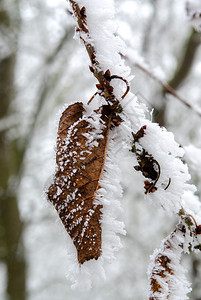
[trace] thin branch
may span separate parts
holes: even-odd
[[[181,96],[165,81],[161,79],[152,72],[146,67],[138,62],[134,62],[133,64],[139,69],[143,71],[145,73],[150,77],[156,81],[162,86],[165,91],[173,96],[178,100],[184,104],[187,107],[192,110],[200,117],[201,117],[201,113],[195,109],[192,105],[188,103],[188,101]]]

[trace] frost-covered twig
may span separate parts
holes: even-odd
[[[201,233],[200,227],[193,223],[190,218],[192,218],[195,222],[194,217],[190,216],[185,216],[183,211],[180,212],[182,217],[180,223],[176,227],[174,231],[165,239],[161,243],[160,248],[155,250],[151,258],[150,264],[148,268],[149,286],[150,287],[149,300],[159,300],[157,299],[166,300],[164,299],[174,300],[176,299],[181,300],[190,299],[186,296],[191,290],[190,285],[185,276],[186,270],[180,265],[180,261],[182,253],[188,253],[194,249],[198,249],[200,246],[199,236]]]
[[[160,248],[155,250],[151,258],[150,264],[148,270],[149,283],[150,287],[150,291],[149,300],[163,300],[167,299],[172,300],[178,299],[179,300],[183,300],[188,299],[187,294],[191,291],[190,286],[188,282],[185,277],[185,269],[180,265],[181,253],[189,250],[185,248],[188,243],[192,242],[192,238],[189,234],[189,231],[183,223],[179,223],[176,228],[166,239],[162,241]]]
[[[77,22],[76,34],[83,42],[91,60],[90,70],[99,81],[97,85],[98,92],[89,100],[87,106],[80,102],[74,103],[65,109],[60,119],[57,140],[57,149],[56,158],[57,166],[53,181],[47,192],[48,197],[55,207],[64,226],[71,238],[69,245],[71,257],[67,276],[72,282],[74,287],[86,289],[90,288],[92,279],[97,276],[103,279],[104,275],[103,265],[105,261],[111,261],[114,257],[114,252],[121,248],[120,237],[116,234],[125,234],[124,223],[116,219],[120,210],[120,205],[117,199],[122,193],[119,177],[120,171],[117,164],[119,154],[115,153],[120,140],[119,128],[123,120],[120,116],[122,109],[120,100],[125,99],[129,91],[128,76],[129,72],[128,68],[124,68],[124,64],[119,53],[123,50],[123,45],[114,34],[113,25],[113,3],[106,1],[101,2],[97,0],[92,2],[83,0],[74,1],[69,0],[72,6],[73,12]],[[114,51],[110,52],[112,46]]]
[[[169,236],[162,244],[160,250],[156,250],[153,255],[151,266],[148,273],[151,286],[149,300],[159,299],[180,300],[187,299],[186,295],[189,290],[184,288],[186,285],[183,274],[183,269],[180,265],[180,258],[184,248],[192,250],[201,250],[200,238],[201,228],[201,214],[200,216],[201,207],[200,203],[194,194],[195,187],[188,183],[190,176],[188,172],[187,166],[182,163],[181,158],[184,153],[183,149],[175,142],[172,134],[161,128],[156,124],[146,122],[137,133],[133,135],[133,141],[132,152],[136,153],[138,162],[138,166],[134,167],[137,171],[141,171],[145,179],[144,185],[146,197],[150,199],[154,205],[163,207],[168,214],[172,213],[177,214],[181,217],[182,223],[182,228],[187,228],[184,237],[181,243],[181,226],[179,225],[174,233]]]
[[[57,167],[54,181],[49,190],[49,198],[54,204],[67,231],[72,239],[70,246],[71,250],[71,264],[69,268],[68,278],[72,281],[74,288],[80,286],[85,289],[90,288],[92,279],[98,275],[104,276],[103,263],[114,258],[114,254],[121,246],[120,240],[116,233],[124,234],[124,224],[116,219],[121,208],[118,199],[122,192],[120,183],[118,162],[125,153],[129,155],[130,146],[137,158],[139,169],[147,179],[145,185],[146,197],[151,199],[156,206],[161,206],[169,213],[177,214],[184,210],[183,215],[190,215],[199,223],[195,212],[187,209],[184,197],[187,193],[193,194],[195,188],[188,184],[190,177],[187,167],[181,160],[184,152],[174,140],[173,134],[146,119],[144,109],[129,91],[130,69],[126,67],[120,55],[125,50],[123,42],[115,35],[115,24],[113,20],[114,9],[112,0],[96,0],[92,1],[84,0],[70,1],[78,26],[76,32],[79,38],[83,41],[90,58],[91,64],[90,69],[99,82],[97,86],[99,92],[88,101],[88,106],[81,103],[74,103],[64,111],[60,120],[57,143]]]
[[[91,32],[89,32],[87,21],[87,16],[88,10],[86,13],[86,6],[84,6],[84,2],[87,2],[85,1],[79,1],[69,0],[70,4],[71,3],[74,14],[77,20],[78,27],[77,28],[77,33],[79,33],[79,38],[83,41],[89,56],[91,62],[91,66],[89,67],[91,71],[98,80],[103,91],[105,99],[109,99],[113,98],[113,90],[110,83],[111,79],[108,73],[104,69],[99,60],[97,57],[97,51],[94,45],[94,41],[93,36]],[[83,6],[82,5],[83,2]]]

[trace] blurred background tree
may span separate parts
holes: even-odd
[[[122,238],[124,246],[115,263],[107,267],[107,282],[95,282],[91,291],[84,294],[77,291],[72,291],[68,282],[65,278],[65,271],[68,267],[67,258],[67,236],[54,211],[42,196],[44,188],[54,170],[54,150],[58,113],[64,105],[77,101],[87,102],[96,89],[95,80],[88,70],[89,61],[84,49],[79,42],[73,39],[74,31],[74,22],[65,1],[47,0],[43,1],[35,0],[0,0],[0,299],[28,300],[87,299],[115,299],[124,300],[145,298],[147,285],[146,270],[149,260],[149,256],[174,226],[175,219],[166,216],[162,210],[158,211],[143,199],[143,193],[138,187],[138,182],[143,179],[131,167],[128,159],[122,160],[122,183],[125,191],[122,203],[127,232],[127,236]],[[201,110],[200,100],[201,90],[200,80],[201,74],[201,35],[193,30],[186,20],[183,0],[162,1],[152,0],[115,0],[118,25],[118,33],[130,49],[134,50],[148,62],[151,70],[155,71],[186,99],[192,108],[186,106],[168,93],[160,84],[136,66],[130,56],[127,62],[135,76],[131,89],[150,110],[154,108],[153,119],[174,133],[178,142],[183,146],[193,145],[199,149],[201,145],[201,118],[193,110]],[[190,299],[201,300],[201,273],[200,269],[201,255],[184,258],[183,262],[190,271],[188,275],[194,287]],[[187,155],[193,181],[198,185],[198,197],[201,191],[200,176],[200,161],[192,162],[191,157]]]
[[[20,24],[18,0],[12,6],[8,6],[2,0],[0,3],[0,42],[1,46],[0,61],[0,118],[4,125],[0,132],[0,180],[1,184],[0,189],[0,260],[6,265],[7,277],[7,292],[11,299],[25,299],[26,264],[24,254],[24,250],[22,238],[23,222],[20,218],[17,199],[18,186],[20,181],[19,175],[22,162],[24,149],[20,143],[20,136],[9,137],[10,124],[16,121],[12,119],[14,113],[11,109],[15,95],[15,71],[19,33]]]

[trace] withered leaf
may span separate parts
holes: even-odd
[[[101,211],[102,205],[95,201],[95,197],[98,189],[103,170],[106,152],[108,136],[111,119],[111,111],[107,105],[102,106],[98,111],[94,111],[91,116],[87,116],[82,102],[78,102],[69,106],[62,114],[59,125],[57,139],[57,149],[56,156],[57,170],[55,175],[53,184],[49,188],[47,193],[49,200],[53,203],[66,230],[72,239],[77,251],[78,260],[81,264],[91,259],[97,259],[101,254]],[[98,118],[98,127],[93,118]]]

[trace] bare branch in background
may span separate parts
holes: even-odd
[[[193,111],[200,117],[201,117],[201,112],[198,111],[184,98],[171,86],[165,81],[155,74],[154,75],[154,71],[150,70],[150,67],[140,63],[139,61],[134,61],[133,63],[137,68],[141,70],[145,73],[151,78],[153,79],[161,85],[166,93],[168,93],[175,97],[175,98],[181,102],[187,107],[191,109]],[[177,82],[178,84],[178,81]]]

